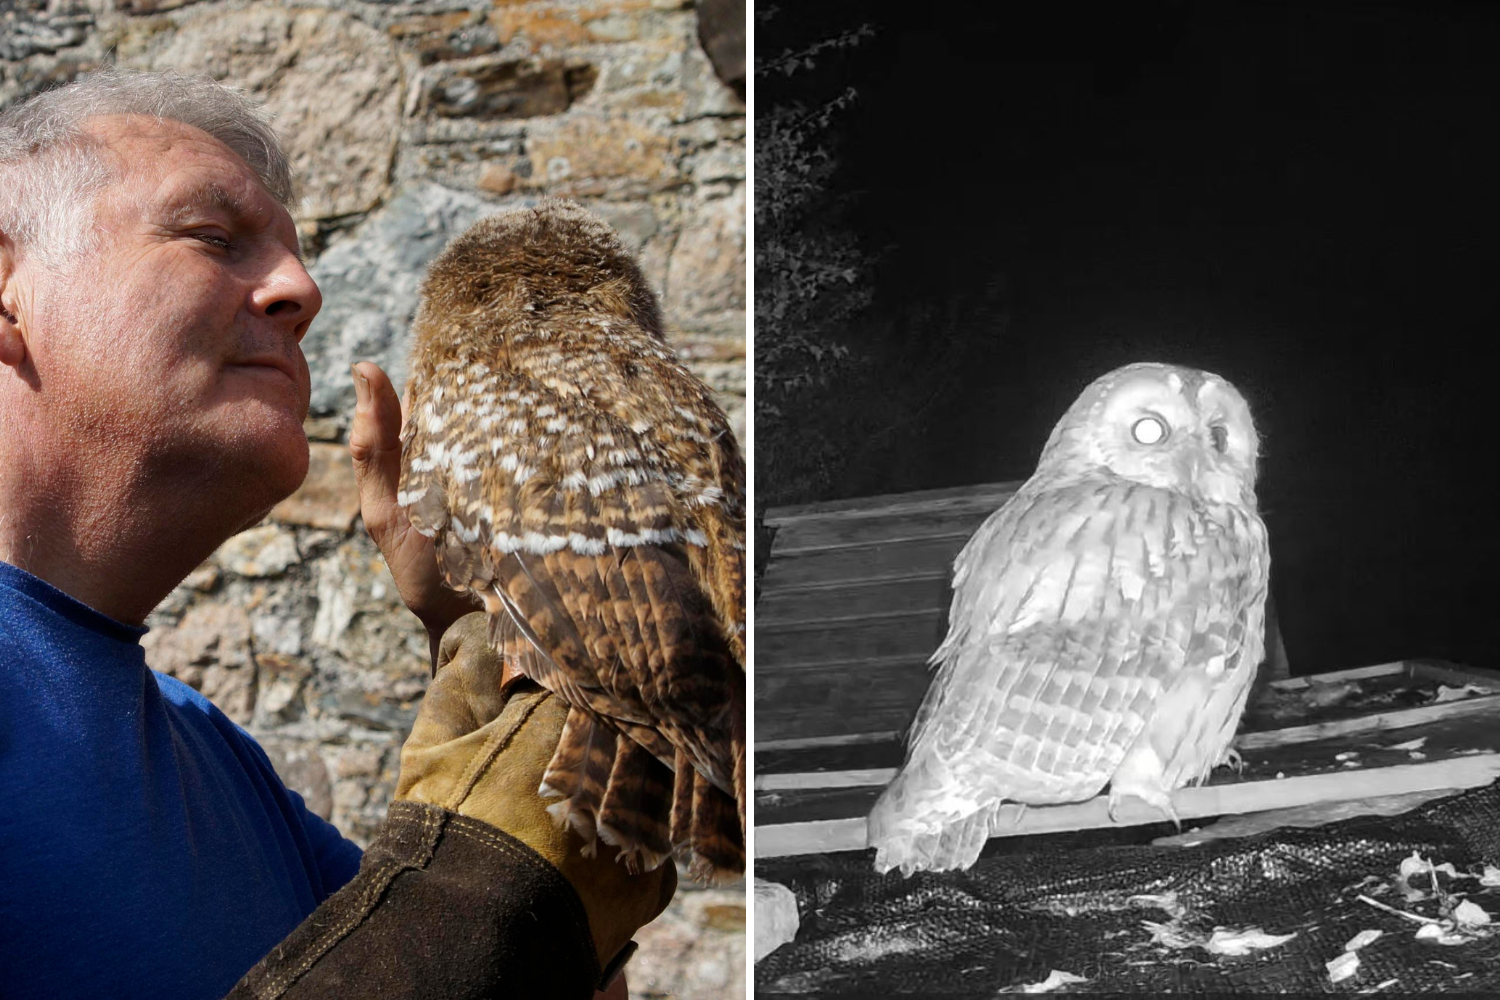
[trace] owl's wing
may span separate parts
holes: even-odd
[[[569,702],[572,711],[543,787],[563,800],[551,808],[591,841],[595,835],[624,849],[628,861],[650,868],[664,860],[667,844],[689,843],[697,857],[716,870],[743,866],[743,831],[734,794],[743,787],[743,673],[717,605],[715,576],[743,581],[743,521],[736,544],[732,510],[673,453],[678,443],[662,444],[649,425],[631,426],[586,394],[517,373],[468,367],[464,392],[455,391],[453,377],[414,379],[399,499],[416,529],[433,537],[447,582],[482,597],[491,611],[495,644],[517,658],[522,671]]]
[[[1254,545],[1221,527],[1181,495],[1121,481],[1106,480],[1037,492],[1025,489],[983,524],[957,558],[948,636],[933,657],[938,669],[912,728],[907,762],[870,817],[871,842],[881,850],[883,866],[929,867],[945,833],[962,842],[960,854],[976,856],[1001,801],[1038,804],[1083,800],[1099,792],[1154,714],[1165,693],[1216,656],[1235,655],[1245,642],[1245,618],[1255,586],[1265,587]],[[973,857],[943,856],[943,866],[972,863]]]

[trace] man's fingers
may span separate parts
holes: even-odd
[[[401,415],[400,401],[387,375],[373,362],[359,362],[352,366],[351,372],[356,388],[357,403],[349,437],[349,449],[361,496],[361,508],[367,528],[374,534],[385,530],[394,513],[400,473],[400,446]]]

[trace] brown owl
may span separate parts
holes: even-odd
[[[416,529],[434,538],[445,581],[482,599],[490,616],[492,642],[525,674],[567,701],[571,712],[541,789],[555,817],[574,826],[591,851],[599,840],[616,848],[631,870],[655,869],[675,850],[690,854],[698,875],[724,878],[743,871],[745,762],[744,579],[744,464],[725,415],[664,340],[657,303],[635,262],[609,227],[574,203],[551,200],[482,220],[450,243],[429,269],[416,322],[398,500]]]
[[[1201,780],[1227,755],[1262,653],[1269,556],[1266,530],[1256,511],[1257,435],[1245,400],[1226,380],[1207,372],[1160,364],[1134,364],[1093,381],[1055,427],[1031,479],[978,529],[956,559],[948,635],[931,659],[938,670],[911,729],[907,759],[868,819],[878,870],[942,870],[972,866],[995,826],[1002,803],[1051,804],[1090,799],[1109,783],[1111,809],[1124,795],[1139,797],[1175,820],[1171,797],[1176,789]]]

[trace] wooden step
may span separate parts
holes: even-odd
[[[775,554],[780,555],[813,550],[955,535],[970,536],[993,511],[987,508],[978,510],[928,511],[863,518],[846,518],[794,523],[776,530],[774,538]]]
[[[831,662],[778,670],[757,665],[754,687],[756,740],[828,737],[877,731],[905,731],[932,680],[925,655],[907,658],[873,659],[855,662]]]
[[[758,677],[780,669],[825,663],[830,661],[899,656],[925,660],[942,641],[946,628],[946,611],[933,610],[911,614],[895,614],[834,622],[819,622],[777,626],[764,624],[757,618],[755,655]]]
[[[756,635],[779,626],[821,621],[832,622],[887,614],[933,612],[945,614],[951,602],[950,571],[939,574],[887,580],[861,581],[822,587],[786,588],[762,592],[755,604]]]
[[[839,583],[853,583],[919,577],[948,576],[953,560],[968,539],[969,533],[903,541],[792,552],[784,555],[775,547],[760,583],[760,593],[769,594],[788,587],[827,586]]]

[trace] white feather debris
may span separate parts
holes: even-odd
[[[1485,909],[1469,900],[1464,900],[1453,909],[1453,918],[1461,928],[1474,928],[1491,924],[1491,917]]]
[[[1404,859],[1399,865],[1399,876],[1405,880],[1409,880],[1413,875],[1446,873],[1452,878],[1458,877],[1458,872],[1452,863],[1446,863],[1435,865],[1415,850],[1412,855]]]
[[[1037,983],[1025,984],[1020,987],[1020,992],[1028,994],[1053,992],[1071,984],[1088,982],[1087,978],[1064,971],[1053,969],[1045,980]]]
[[[1336,984],[1351,977],[1358,971],[1360,960],[1358,956],[1351,951],[1345,951],[1325,964],[1330,982]]]
[[[1417,940],[1428,941],[1444,945],[1459,945],[1467,943],[1471,939],[1462,934],[1456,933],[1437,922],[1425,923],[1414,935]]]
[[[1479,877],[1480,885],[1488,887],[1495,887],[1500,886],[1500,868],[1493,865],[1486,864],[1483,873]]]
[[[1384,932],[1378,929],[1367,929],[1362,931],[1345,944],[1345,951],[1354,952],[1371,944],[1383,936]]]
[[[1151,935],[1151,942],[1175,950],[1199,947],[1213,955],[1243,956],[1252,952],[1276,947],[1296,937],[1296,933],[1281,935],[1268,934],[1258,926],[1236,928],[1219,926],[1209,934],[1178,925],[1175,921],[1165,924],[1148,921],[1142,922]]]
[[[1472,695],[1481,696],[1496,693],[1494,689],[1471,683],[1467,683],[1458,688],[1445,685],[1440,685],[1432,704],[1435,704],[1466,699]]]
[[[1429,737],[1425,736],[1396,744],[1391,745],[1386,749],[1395,750],[1402,750],[1413,751],[1422,749]]]
[[[1204,947],[1209,953],[1236,956],[1242,956],[1254,951],[1263,950],[1279,946],[1298,936],[1295,932],[1284,935],[1268,934],[1258,927],[1253,926],[1240,929],[1217,927]]]

